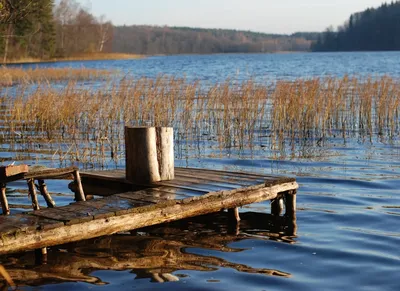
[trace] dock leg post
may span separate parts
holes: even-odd
[[[0,202],[1,202],[2,210],[3,215],[9,215],[10,213],[10,211],[7,198],[6,195],[6,184],[2,183],[0,185],[1,189]]]
[[[36,265],[40,265],[47,264],[47,248],[45,247],[40,249],[35,250],[35,261]]]
[[[39,189],[41,194],[45,200],[49,208],[53,208],[55,207],[55,203],[54,201],[48,192],[47,187],[44,181],[45,180],[39,180]]]
[[[239,223],[241,219],[240,220],[239,210],[237,206],[236,208],[230,209],[228,211],[229,217],[231,220],[237,222],[235,223]]]
[[[276,216],[280,216],[278,215],[282,214],[283,208],[283,201],[282,197],[277,197],[277,198],[271,201],[271,214]]]
[[[291,217],[295,216],[296,214],[296,190],[292,190],[284,193],[285,205],[285,215]]]
[[[28,185],[29,190],[29,194],[31,197],[33,210],[39,210],[40,208],[39,204],[35,187],[34,180],[35,179],[28,179],[27,183]]]
[[[77,189],[77,190],[75,193],[75,200],[78,201],[86,201],[85,195],[83,189],[79,172],[78,170],[77,170],[73,172],[74,177],[74,181],[76,185]]]

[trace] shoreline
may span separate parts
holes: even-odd
[[[14,65],[37,64],[55,63],[60,62],[71,62],[88,61],[111,60],[119,60],[138,59],[142,59],[148,57],[145,55],[132,54],[116,53],[106,53],[102,54],[94,54],[80,55],[62,58],[42,59],[26,58],[14,60],[9,61],[5,63],[1,62],[0,65],[3,66]]]

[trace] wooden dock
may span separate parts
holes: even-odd
[[[46,247],[99,237],[198,216],[227,210],[233,224],[238,225],[240,218],[238,207],[267,200],[271,200],[271,213],[276,216],[281,215],[284,203],[286,209],[285,216],[295,221],[296,199],[296,190],[298,186],[294,178],[288,178],[256,174],[174,167],[173,140],[173,130],[169,128],[135,128],[125,127],[126,147],[126,170],[81,172],[76,168],[31,171],[24,167],[16,168],[5,167],[1,184],[1,202],[4,216],[0,216],[0,254],[10,253],[37,249],[46,254]],[[4,184],[20,179],[27,180],[34,211],[21,214],[10,214]],[[61,176],[72,176],[74,182],[71,187],[75,193],[75,202],[67,206],[57,207],[48,192],[43,180]],[[38,188],[45,199],[48,207],[41,208],[36,197],[35,180],[38,180]],[[106,197],[87,200],[91,195]]]
[[[270,200],[277,206],[271,208],[279,214],[281,198],[285,198],[286,208],[286,215],[295,216],[295,191],[298,186],[294,178],[284,178],[251,174],[195,169],[175,168],[175,180],[157,182],[141,185],[133,184],[125,179],[125,171],[81,172],[82,184],[87,193],[92,185],[117,185],[133,189],[128,192],[112,195],[108,197],[73,203],[67,206],[52,208],[46,208],[26,213],[0,217],[0,254],[38,249],[55,245],[108,235],[123,231],[127,231],[163,223],[220,211],[226,209],[235,209],[243,205]],[[135,190],[138,186],[143,190]]]

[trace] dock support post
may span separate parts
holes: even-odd
[[[86,200],[82,185],[79,171],[77,170],[76,170],[73,172],[74,180],[77,189],[75,193],[75,200],[78,201],[86,201]]]
[[[34,180],[35,179],[28,179],[27,183],[28,185],[29,190],[29,194],[31,197],[33,210],[39,210],[40,208],[39,204],[35,187]]]
[[[47,264],[47,248],[45,247],[40,249],[35,250],[35,261],[36,265],[40,265]]]
[[[142,184],[170,180],[174,179],[174,161],[173,138],[173,128],[167,127],[125,127],[126,164],[126,179],[136,184]]]
[[[9,215],[10,213],[10,211],[7,198],[6,195],[6,184],[2,183],[0,185],[1,189],[0,202],[1,202],[2,210],[3,215]]]
[[[229,217],[231,220],[237,222],[235,223],[239,223],[241,219],[240,220],[239,210],[237,206],[236,208],[230,209],[228,209],[228,213]]]
[[[292,190],[284,193],[285,207],[285,215],[290,217],[294,217],[296,214],[296,196],[297,191],[296,190]]]
[[[283,201],[282,197],[277,197],[277,198],[271,201],[271,214],[277,216],[278,216],[282,213],[283,209]]]
[[[49,208],[53,208],[55,207],[55,203],[54,201],[48,192],[47,187],[44,181],[45,180],[39,180],[39,190],[41,194],[45,200],[47,205]]]

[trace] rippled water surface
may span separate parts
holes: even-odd
[[[267,148],[257,147],[252,151],[216,151],[207,148],[207,144],[200,150],[194,145],[187,147],[182,155],[176,155],[176,165],[183,166],[245,171],[296,177],[300,185],[297,202],[297,234],[288,233],[288,220],[269,216],[269,203],[254,204],[241,209],[243,220],[239,229],[231,229],[223,214],[144,230],[137,233],[127,233],[51,248],[47,265],[36,265],[33,253],[13,255],[0,260],[23,290],[149,290],[163,289],[180,290],[400,290],[399,274],[400,266],[400,148],[398,135],[390,140],[373,135],[370,139],[329,137],[323,145],[307,148],[309,158],[290,158],[290,155],[277,157]],[[79,66],[118,69],[124,72],[152,77],[162,74],[180,75],[186,74],[187,78],[213,81],[224,80],[229,77],[267,79],[288,79],[326,75],[341,76],[345,74],[400,76],[400,52],[386,53],[306,54],[188,56],[154,57],[143,60],[47,64],[42,66]],[[9,202],[15,204],[29,204],[23,181],[9,185]],[[67,188],[67,182],[48,182],[49,190],[59,194],[55,198],[59,204],[68,203],[73,199]],[[1,157],[12,160],[16,153],[0,152]],[[41,157],[32,153],[29,162],[38,163]]]

